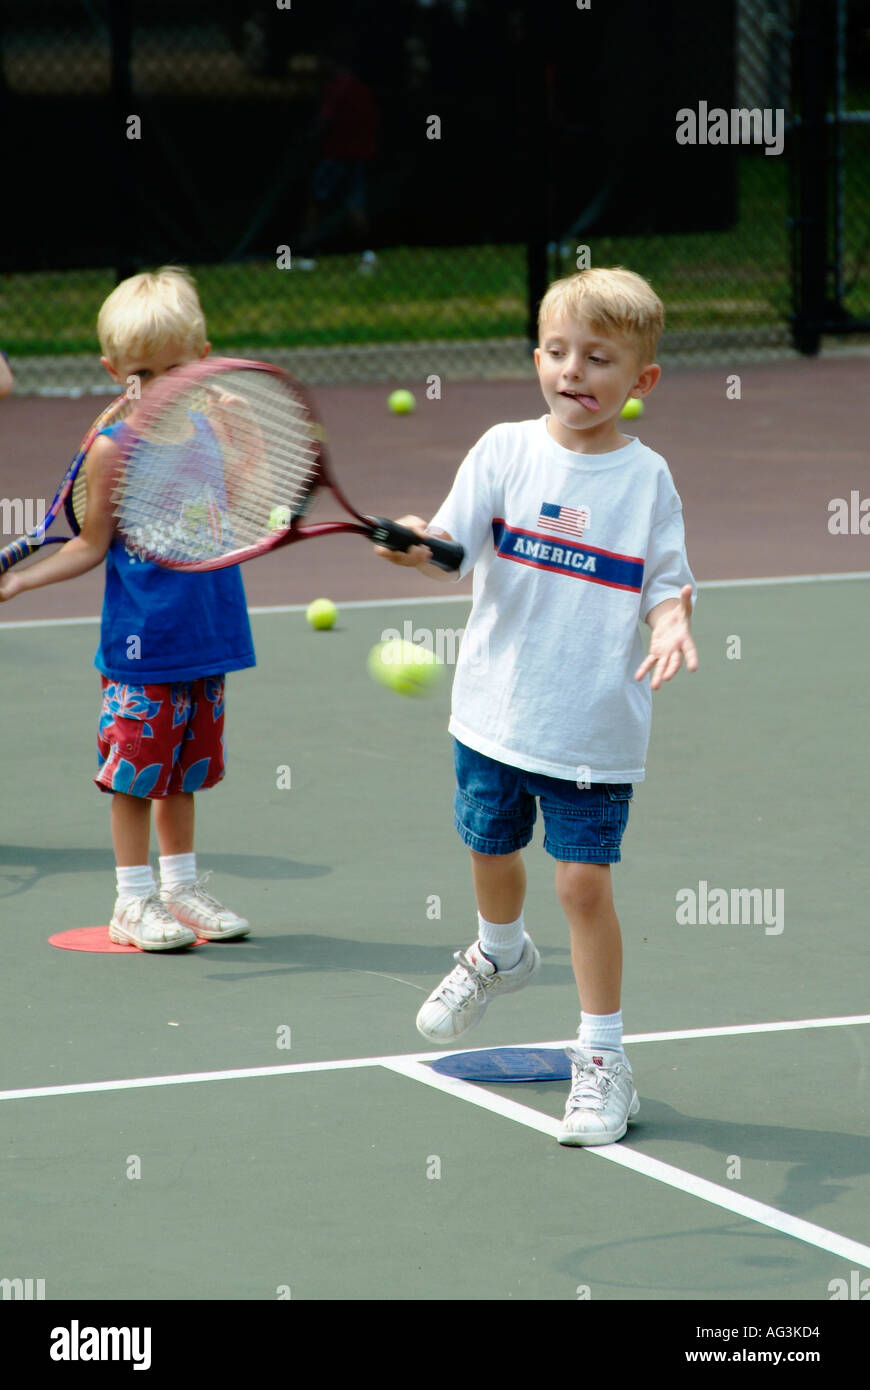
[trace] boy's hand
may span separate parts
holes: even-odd
[[[426,523],[421,518],[414,516],[397,517],[397,523],[406,527],[421,535],[421,545],[413,546],[408,552],[396,551],[377,544],[374,548],[376,554],[394,564],[407,567],[420,567],[431,560],[432,555],[422,536],[426,528]]]
[[[648,654],[635,674],[636,681],[642,679],[652,667],[651,690],[658,690],[663,680],[671,680],[685,660],[686,667],[691,671],[696,670],[698,665],[697,652],[690,633],[692,587],[686,584],[682,590],[678,601],[657,617],[654,609],[648,617],[648,621],[652,618],[652,632]]]

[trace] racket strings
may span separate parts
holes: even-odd
[[[124,395],[115,399],[98,417],[92,425],[80,448],[79,458],[81,465],[100,432],[117,423],[130,414],[134,403]],[[84,467],[80,466],[75,475],[69,499],[68,514],[71,509],[74,528],[80,530],[84,523],[87,505],[87,479]]]
[[[116,513],[129,550],[175,563],[206,560],[261,543],[275,527],[275,508],[282,508],[281,526],[304,511],[317,475],[319,452],[307,409],[281,377],[255,370],[226,371],[173,392],[168,404],[158,399],[131,420],[132,437],[127,441],[125,466],[115,497]]]
[[[80,469],[75,478],[71,495],[71,504],[73,513],[77,526],[81,529],[85,516],[87,496],[87,484],[84,469]]]

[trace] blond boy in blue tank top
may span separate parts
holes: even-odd
[[[116,899],[109,929],[111,940],[152,952],[172,951],[194,944],[197,939],[224,940],[247,936],[251,925],[207,892],[197,870],[194,843],[194,794],[218,783],[225,774],[224,706],[226,673],[256,664],[241,574],[237,567],[208,574],[172,573],[129,554],[115,529],[111,492],[123,423],[99,434],[86,458],[87,506],[82,531],[50,557],[0,579],[0,600],[78,576],[105,562],[106,574],[100,641],[94,662],[101,674],[102,702],[99,721],[97,786],[112,797],[111,824],[116,861]],[[180,267],[164,267],[156,272],[136,275],[118,285],[101,308],[97,327],[104,367],[122,390],[147,392],[150,383],[167,372],[209,354],[205,321],[193,279]],[[160,853],[160,886],[156,883],[149,858],[152,809]],[[191,421],[193,430],[207,429],[203,421]]]

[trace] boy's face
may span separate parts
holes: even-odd
[[[187,345],[171,341],[152,352],[137,356],[123,354],[114,362],[103,356],[100,362],[121,387],[126,388],[131,385],[130,378],[137,377],[142,391],[146,390],[149,384],[168,371],[207,356],[211,345],[206,343],[201,353],[193,350]]]
[[[639,360],[637,347],[627,338],[602,336],[586,320],[559,317],[542,324],[535,360],[542,392],[550,411],[548,430],[552,437],[565,448],[583,453],[602,453],[621,448],[627,441],[620,431],[620,413],[629,395],[640,397],[651,392],[662,371],[656,364],[644,364]]]

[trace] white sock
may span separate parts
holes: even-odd
[[[194,852],[170,856],[160,856],[159,860],[161,880],[161,886],[170,890],[191,885],[196,881],[196,856]]]
[[[581,1011],[581,1022],[578,1034],[580,1047],[585,1051],[604,1049],[619,1051],[624,1057],[623,1046],[623,1022],[621,1010],[615,1013],[606,1015],[593,1015]]]
[[[150,863],[139,866],[116,866],[117,897],[121,901],[139,898],[147,898],[156,892],[156,887],[153,871]]]
[[[480,947],[483,952],[495,965],[497,970],[510,970],[518,964],[523,954],[524,936],[524,918],[522,913],[516,921],[508,924],[494,924],[487,921],[478,913]]]

